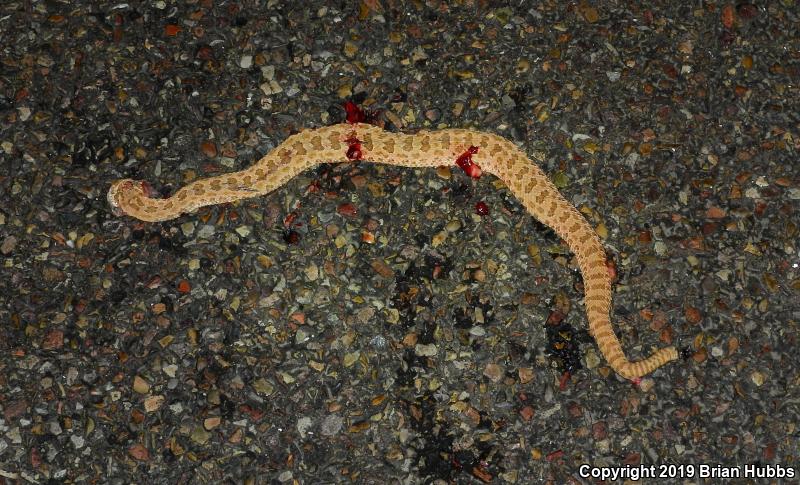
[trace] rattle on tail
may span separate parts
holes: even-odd
[[[114,181],[108,193],[108,201],[116,214],[122,213],[149,222],[168,220],[201,207],[263,195],[277,189],[297,174],[320,163],[360,160],[409,167],[436,167],[457,160],[465,171],[464,157],[468,157],[472,176],[479,176],[481,169],[500,178],[533,216],[551,228],[564,240],[575,254],[584,280],[586,306],[590,332],[610,367],[625,379],[636,379],[679,357],[675,347],[662,348],[640,361],[628,361],[610,323],[611,281],[605,262],[605,252],[596,233],[585,219],[561,194],[544,173],[516,145],[497,135],[462,129],[423,131],[413,134],[389,133],[375,126],[356,123],[335,125],[303,131],[290,137],[250,167],[241,171],[196,181],[182,188],[166,200],[151,198],[147,184],[128,179]]]

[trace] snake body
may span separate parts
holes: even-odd
[[[165,221],[204,206],[234,201],[266,194],[280,187],[297,174],[320,163],[359,160],[408,167],[436,167],[467,156],[482,170],[498,177],[534,217],[551,228],[565,241],[576,256],[585,285],[585,300],[590,332],[610,367],[622,377],[634,380],[651,372],[678,357],[675,347],[661,348],[643,360],[631,361],[627,359],[610,323],[611,279],[606,264],[605,252],[596,233],[580,213],[561,194],[540,168],[531,161],[515,144],[497,135],[464,129],[448,129],[433,131],[421,131],[414,134],[389,133],[376,126],[356,122],[306,130],[291,136],[249,168],[236,172],[194,181],[166,199],[150,198],[145,183],[128,179],[119,180],[113,183],[108,193],[108,201],[114,210],[144,221]]]

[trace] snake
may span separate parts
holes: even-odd
[[[390,132],[371,124],[355,122],[305,129],[290,136],[251,166],[240,171],[197,180],[181,188],[167,198],[155,198],[146,182],[129,179],[115,180],[110,187],[107,198],[114,214],[127,215],[146,222],[166,221],[205,206],[236,201],[267,194],[279,188],[296,175],[319,164],[362,161],[414,168],[439,167],[453,160],[475,179],[485,172],[498,177],[532,216],[553,230],[567,245],[576,258],[584,283],[584,300],[590,333],[608,365],[623,378],[635,381],[679,357],[677,349],[672,346],[660,348],[647,357],[634,362],[627,358],[611,324],[612,277],[606,263],[606,254],[597,233],[581,214],[560,192],[543,171],[514,143],[499,135],[475,130],[455,128],[419,131],[415,133]]]

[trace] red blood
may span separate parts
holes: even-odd
[[[476,179],[480,177],[482,175],[482,171],[480,167],[476,164],[472,163],[474,164],[470,165],[466,171],[467,175],[471,177]]]
[[[481,216],[485,216],[489,214],[489,210],[488,206],[485,202],[481,201],[476,204],[475,209],[477,214]]]
[[[362,153],[359,144],[354,144],[350,145],[346,154],[347,158],[351,160],[362,160]]]
[[[346,118],[348,123],[352,124],[359,123],[375,124],[381,111],[368,111],[361,108],[355,103],[351,101],[347,101],[343,105],[346,112]]]
[[[346,112],[346,118],[348,123],[352,124],[364,122],[366,121],[367,117],[366,113],[357,105],[351,101],[344,102],[344,108]]]
[[[478,153],[478,147],[471,146],[464,153],[457,158],[455,163],[464,170],[467,175],[473,178],[480,178],[482,171],[479,165],[475,164],[472,159],[472,155]]]
[[[349,144],[349,146],[346,155],[349,160],[360,160],[363,158],[363,154],[361,150],[361,142],[353,135],[345,141]]]
[[[478,151],[478,147],[470,146],[467,151],[466,151],[456,159],[456,164],[463,169],[466,170],[467,167],[473,163],[471,157],[474,153],[475,155]]]

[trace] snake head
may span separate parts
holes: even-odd
[[[130,179],[121,179],[112,183],[107,195],[107,199],[113,213],[117,216],[121,216],[126,214],[123,208],[123,204],[121,198],[123,195],[127,198],[139,196],[144,197],[149,197],[151,192],[147,183],[142,181],[138,181]]]

